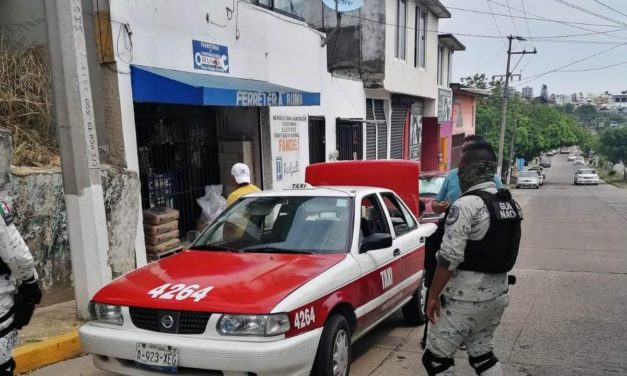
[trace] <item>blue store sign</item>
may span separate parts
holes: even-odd
[[[228,48],[229,47],[196,40],[192,40],[193,48],[194,69],[204,70],[213,72],[224,73],[229,73],[229,57]]]

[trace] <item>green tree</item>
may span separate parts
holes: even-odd
[[[616,163],[621,161],[623,162],[627,162],[627,127],[620,127],[622,128],[609,129],[601,134],[599,140],[599,152],[608,158],[611,162]]]

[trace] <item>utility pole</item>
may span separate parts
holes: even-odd
[[[507,55],[507,62],[503,97],[502,104],[502,118],[500,131],[497,174],[501,175],[502,171],[505,133],[507,109],[509,83],[511,75],[510,69],[511,55],[517,54],[521,55],[530,54],[536,54],[538,50],[528,51],[524,50],[515,52],[511,51],[513,38],[519,41],[523,41],[527,40],[518,36],[513,36],[511,35],[507,37],[509,41]]]
[[[513,123],[513,128],[512,139],[510,147],[509,160],[512,161],[514,160],[514,156],[516,137],[517,120],[514,116]],[[511,180],[512,170],[511,165],[508,171],[506,182],[506,184],[509,185]]]
[[[49,49],[55,104],[56,127],[61,157],[63,184],[64,189],[74,286],[78,317],[85,319],[89,317],[88,302],[101,286],[111,280],[112,275],[108,260],[109,241],[108,237],[97,139],[87,56],[81,0],[48,0],[44,2],[49,43]]]

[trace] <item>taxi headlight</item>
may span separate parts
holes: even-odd
[[[250,315],[228,314],[224,314],[219,321],[217,327],[218,332],[223,335],[258,336],[272,336],[284,334],[290,330],[290,323],[288,315],[285,313],[265,315]]]
[[[92,321],[105,323],[117,325],[123,325],[123,318],[121,310],[121,306],[105,304],[98,303],[91,301],[89,307],[90,317]]]

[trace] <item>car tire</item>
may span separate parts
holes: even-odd
[[[516,189],[520,189],[520,185],[516,185]]]
[[[311,374],[313,376],[331,376],[338,375],[349,376],[351,357],[351,333],[349,324],[345,317],[339,314],[334,314],[329,317],[324,326],[313,367]]]
[[[534,188],[537,189],[541,188],[540,187],[540,185],[538,185]]]
[[[421,303],[422,297],[421,293],[422,285],[422,281],[419,287],[412,296],[411,300],[406,303],[402,308],[402,313],[404,320],[407,325],[414,326],[419,326],[425,324],[425,316],[422,307]]]

